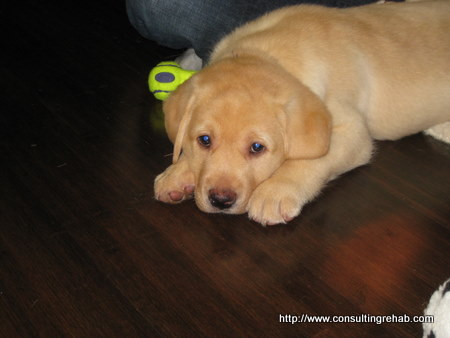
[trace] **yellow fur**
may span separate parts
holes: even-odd
[[[378,4],[347,9],[336,9],[307,5],[295,6],[278,10],[245,25],[223,39],[215,48],[209,65],[185,83],[165,101],[166,127],[170,138],[175,143],[174,164],[155,180],[155,194],[159,200],[173,204],[191,196],[189,187],[195,186],[195,199],[199,208],[207,212],[248,213],[250,218],[263,224],[285,223],[298,215],[303,205],[315,197],[327,181],[370,160],[373,139],[396,139],[450,121],[450,1],[428,1],[424,2]],[[233,201],[226,208],[218,209],[211,200],[213,193]],[[201,146],[197,140],[200,135],[209,135],[213,141],[209,147]],[[266,147],[262,153],[253,154],[249,148],[257,141]],[[174,200],[170,197],[175,190],[184,198]]]

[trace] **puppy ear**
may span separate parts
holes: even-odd
[[[330,143],[331,133],[331,116],[322,101],[313,92],[301,84],[301,87],[284,107],[285,115],[286,119],[284,123],[286,132],[285,137],[286,153],[288,159],[312,159],[322,157],[328,152]]]
[[[194,95],[193,94],[195,85],[191,78],[175,90],[163,103],[163,108],[165,119],[165,128],[170,140],[174,145],[173,159],[173,163],[176,163],[181,153],[183,141],[186,133],[186,130],[191,118],[194,99]]]

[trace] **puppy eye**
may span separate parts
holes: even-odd
[[[250,153],[252,153],[254,154],[262,152],[265,148],[265,146],[260,143],[259,143],[256,142],[252,144],[250,148]]]
[[[211,144],[211,140],[210,136],[206,135],[203,135],[198,137],[198,142],[199,142],[201,146],[205,147],[209,147]]]

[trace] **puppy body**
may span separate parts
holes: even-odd
[[[450,1],[435,1],[400,4],[371,5],[342,10],[312,6],[302,6],[283,8],[242,27],[219,43],[212,55],[211,63],[247,51],[272,56],[288,71],[314,92],[328,105],[330,101],[339,100],[362,113],[373,138],[378,139],[397,139],[449,119],[450,67]]]
[[[249,217],[263,224],[283,223],[298,215],[303,205],[316,196],[327,181],[370,160],[372,149],[372,139],[395,139],[439,125],[440,130],[450,118],[450,2],[443,1],[374,5],[345,9],[335,9],[305,5],[283,8],[245,25],[223,39],[215,48],[209,65],[180,87],[165,103],[166,127],[170,139],[175,143],[174,164],[154,181],[156,197],[164,202],[175,203],[190,197],[194,188],[197,205],[206,212],[249,213]],[[209,145],[199,144],[199,136],[208,136]],[[255,144],[264,146],[262,151],[254,152]]]

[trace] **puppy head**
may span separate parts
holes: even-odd
[[[330,136],[330,116],[320,99],[281,67],[274,63],[255,57],[241,57],[224,60],[209,66],[194,76],[177,89],[164,103],[166,129],[169,137],[174,144],[173,162],[176,162],[182,150],[195,177],[196,188],[195,195],[196,202],[200,209],[207,212],[243,213],[253,190],[262,182],[271,176],[286,160],[313,159],[325,155],[328,151]]]

